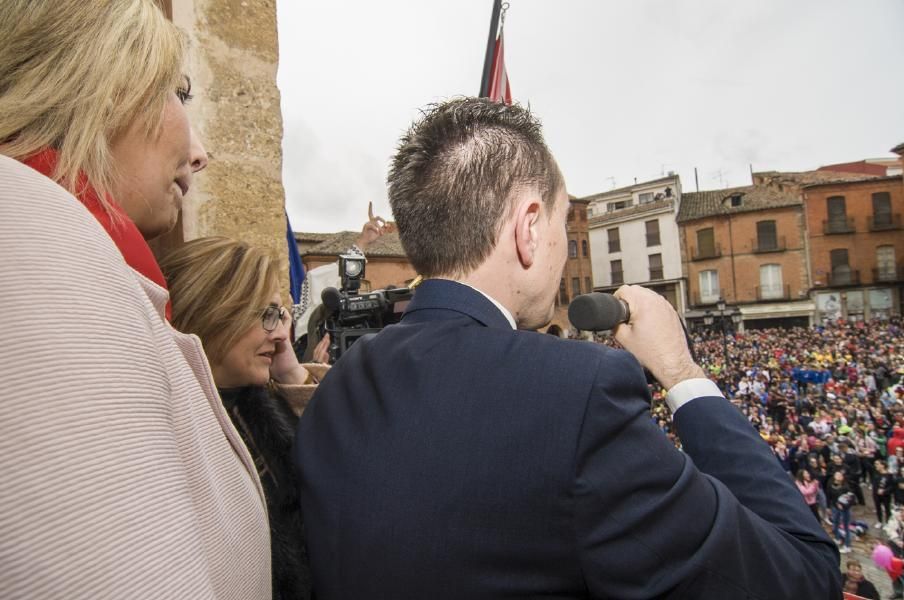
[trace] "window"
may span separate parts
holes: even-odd
[[[569,258],[577,258],[578,254],[577,245],[577,240],[569,240],[568,244],[569,252]]]
[[[614,260],[610,261],[611,281],[612,285],[620,285],[624,282],[622,266],[622,260]]]
[[[591,277],[585,277],[585,288],[588,294],[589,293],[593,291],[592,281],[591,283]]]
[[[575,297],[581,294],[580,279],[581,278],[575,277],[572,280],[572,297]]]
[[[660,233],[658,220],[645,221],[646,233],[646,243],[647,247],[660,245]]]
[[[717,270],[706,270],[699,273],[700,299],[701,303],[713,303],[719,300],[720,294],[718,272]]]
[[[757,250],[760,251],[778,250],[778,244],[776,232],[776,224],[774,220],[760,221],[756,223],[757,231]]]
[[[831,285],[847,285],[853,282],[852,272],[849,266],[848,251],[845,247],[844,249],[835,249],[830,251],[831,275]]]
[[[742,204],[742,195],[740,194],[735,194],[730,197],[730,206],[733,207],[740,207]]]
[[[894,281],[896,278],[896,271],[895,248],[891,245],[886,245],[877,247],[876,261],[877,265],[877,276],[874,278],[878,281]]]
[[[625,201],[612,202],[607,205],[607,211],[611,212],[629,207],[631,203],[630,199]]]
[[[620,244],[619,229],[617,228],[607,229],[608,239],[608,248],[610,253],[620,252]]]
[[[873,211],[872,222],[874,228],[890,227],[892,224],[892,218],[890,194],[887,192],[872,193],[872,203]]]
[[[591,205],[587,210],[587,214],[588,218],[589,218],[593,217],[594,211],[594,209]]]
[[[584,257],[588,257],[589,253],[588,243],[587,240],[582,240],[581,243],[582,256]]]
[[[784,297],[784,288],[782,278],[782,269],[780,264],[767,264],[760,267],[760,284],[759,288],[758,299],[768,300],[769,299],[780,299]]]
[[[828,218],[830,222],[839,220],[844,221],[846,214],[846,205],[844,196],[835,196],[827,198],[827,208]]]
[[[647,193],[643,193],[639,194],[638,198],[640,204],[644,204],[652,202],[654,199],[654,195],[651,191]]]
[[[697,258],[711,258],[716,256],[713,228],[704,228],[706,229],[701,229],[696,232],[697,240]]]
[[[566,285],[564,278],[560,280],[559,295],[559,303],[562,305],[566,305],[569,301],[567,292]]]
[[[653,254],[649,256],[649,268],[650,280],[656,280],[663,279],[662,254]]]

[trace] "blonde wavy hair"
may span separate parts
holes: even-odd
[[[272,252],[224,237],[207,237],[189,241],[166,256],[160,263],[170,291],[172,306],[172,324],[177,330],[198,335],[212,364],[221,362],[236,341],[253,325],[260,326],[262,310],[270,304],[271,297],[279,291],[279,259]]]
[[[49,146],[60,153],[53,178],[75,195],[79,172],[84,173],[106,207],[106,197],[117,177],[109,148],[118,135],[135,122],[144,125],[148,135],[157,135],[168,96],[184,84],[182,70],[186,45],[185,37],[165,16],[154,0],[3,0],[0,15],[0,153],[21,161]]]

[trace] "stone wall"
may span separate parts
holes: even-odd
[[[240,239],[275,250],[283,261],[284,302],[289,300],[285,232],[284,197],[281,174],[282,152],[282,122],[279,91],[276,86],[278,47],[276,20],[276,0],[170,0],[172,19],[190,38],[188,69],[195,98],[188,109],[192,123],[209,155],[209,167],[195,177],[184,207],[180,228],[155,244],[155,252],[164,252],[182,241],[204,236],[221,235]]]

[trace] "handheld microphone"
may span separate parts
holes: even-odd
[[[569,321],[577,329],[587,331],[604,331],[614,329],[617,325],[629,322],[631,316],[630,307],[625,301],[610,294],[598,292],[594,292],[577,296],[570,304],[568,312]],[[692,359],[696,362],[697,358],[691,338],[683,321],[679,318]]]
[[[575,328],[585,331],[602,331],[614,329],[618,324],[630,322],[630,308],[627,303],[611,294],[596,292],[577,296],[570,304],[568,311],[568,319]]]

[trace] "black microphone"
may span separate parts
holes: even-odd
[[[614,329],[618,324],[630,322],[630,309],[627,303],[611,294],[596,292],[577,296],[570,304],[568,311],[568,319],[575,328],[585,331],[602,331]]]
[[[322,291],[321,296],[322,302],[329,312],[331,314],[338,312],[341,307],[341,293],[334,287],[327,287]]]
[[[620,324],[629,322],[631,316],[629,304],[611,294],[596,292],[576,296],[570,304],[568,312],[569,321],[577,329],[587,331],[604,331],[613,329]],[[697,358],[691,338],[683,321],[679,318],[685,336],[685,340],[693,360],[697,363]]]

